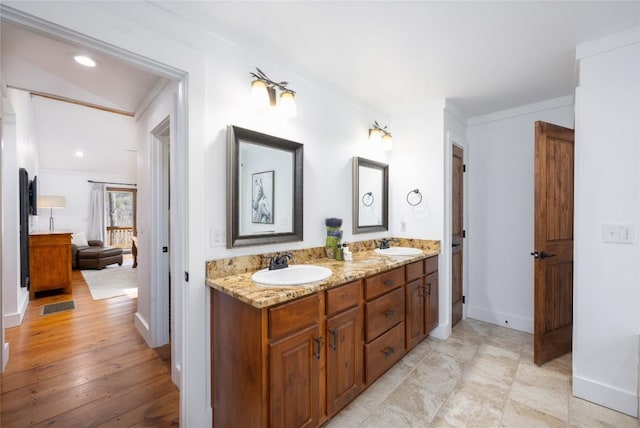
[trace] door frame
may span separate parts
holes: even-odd
[[[452,211],[452,165],[453,145],[457,145],[467,152],[467,142],[465,138],[451,131],[445,131],[444,170],[444,229],[440,247],[439,268],[439,284],[440,288],[439,301],[440,312],[439,317],[440,321],[438,326],[431,334],[438,338],[445,339],[451,334],[452,326],[452,244],[451,239],[452,223],[451,219]],[[468,231],[468,174],[463,174],[463,218],[464,229]],[[468,246],[465,241],[463,248],[463,294],[468,296]],[[466,319],[467,309],[466,303],[463,307],[463,319]]]
[[[152,346],[157,347],[169,343],[170,334],[169,317],[170,310],[169,305],[171,300],[169,294],[169,277],[172,249],[170,243],[170,215],[165,209],[168,204],[169,194],[165,191],[170,188],[169,178],[170,146],[170,136],[168,142],[163,136],[171,131],[171,125],[170,116],[166,116],[151,132],[150,157],[149,167],[151,178],[150,198],[151,226],[151,235],[149,239],[149,254],[151,258],[150,272],[150,317]],[[168,258],[163,256],[161,250],[164,246],[168,247]],[[172,377],[178,374],[174,372],[172,366]]]

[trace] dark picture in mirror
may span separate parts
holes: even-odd
[[[252,174],[252,223],[274,224],[273,200],[274,184],[274,171],[266,171]]]

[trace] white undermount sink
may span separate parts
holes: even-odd
[[[313,265],[290,265],[286,268],[273,270],[264,269],[257,272],[252,275],[252,280],[260,285],[277,286],[293,286],[302,285],[323,280],[331,276],[333,271],[325,267]]]
[[[375,249],[376,253],[389,256],[410,256],[422,254],[422,250],[417,248],[407,247],[391,247],[384,249]]]

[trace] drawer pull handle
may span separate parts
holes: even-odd
[[[396,312],[392,309],[390,309],[383,313],[387,317],[393,316],[395,313]]]
[[[426,297],[425,292],[425,286],[421,286],[420,288],[420,292],[419,297],[423,298]]]
[[[321,357],[322,338],[321,336],[314,339],[314,340],[316,343],[316,352],[314,352],[314,355],[319,361]]]
[[[385,282],[384,280],[384,285],[389,286],[393,285],[394,283],[394,281],[392,280],[386,280]]]
[[[432,294],[431,283],[427,284],[428,286],[428,294],[430,295]]]
[[[333,329],[329,331],[332,337],[332,343],[330,343],[330,347],[334,350],[338,349],[337,348],[337,329]]]
[[[391,347],[386,347],[382,352],[386,355],[384,356],[388,357],[394,353],[395,352],[395,348]]]

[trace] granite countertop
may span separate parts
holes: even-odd
[[[439,244],[437,248],[423,249],[423,253],[415,256],[387,256],[378,254],[371,250],[353,252],[353,261],[337,261],[327,258],[309,260],[303,263],[327,267],[334,273],[327,279],[300,286],[262,286],[252,281],[251,277],[254,272],[248,272],[216,278],[209,278],[205,281],[209,287],[220,291],[257,308],[264,308],[311,294],[366,277],[433,256],[439,254]]]

